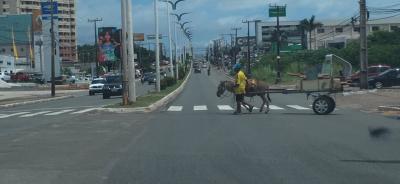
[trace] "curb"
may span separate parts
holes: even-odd
[[[166,105],[171,102],[182,92],[188,81],[192,73],[192,66],[188,74],[185,79],[179,87],[169,94],[164,97],[158,101],[147,107],[129,108],[102,108],[96,110],[98,111],[104,112],[119,113],[126,113],[143,112],[147,113],[152,112]]]
[[[7,108],[19,106],[33,104],[47,102],[59,100],[70,98],[72,98],[75,96],[71,95],[67,95],[69,96],[64,96],[51,98],[45,99],[37,100],[22,102],[8,104],[2,105],[0,105],[0,108]]]
[[[397,106],[379,106],[378,109],[380,111],[393,111],[400,112],[400,107],[399,106],[395,107]]]

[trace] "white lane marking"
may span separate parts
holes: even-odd
[[[93,111],[97,110],[99,108],[88,108],[90,109],[86,109],[79,111],[71,113],[72,114],[81,114]]]
[[[288,107],[293,108],[299,110],[310,110],[310,108],[303,107],[298,105],[287,105]]]
[[[168,110],[166,111],[175,112],[179,112],[183,110],[183,106],[170,106]]]
[[[41,112],[40,112],[29,114],[23,115],[19,117],[23,118],[31,117],[35,116],[49,113],[52,111],[43,111]]]
[[[234,110],[231,106],[227,105],[219,105],[217,106],[220,111],[230,111]]]
[[[193,109],[195,111],[207,111],[208,110],[206,105],[202,105],[200,106],[194,106]]]
[[[21,112],[12,114],[6,115],[4,115],[0,116],[0,119],[9,118],[10,117],[17,116],[25,114],[28,114],[30,112]]]
[[[66,109],[68,110],[64,110],[57,112],[46,114],[44,115],[49,116],[53,116],[62,114],[70,112],[75,111],[75,109]]]
[[[275,105],[271,105],[268,107],[272,110],[286,110],[283,108],[279,107]]]

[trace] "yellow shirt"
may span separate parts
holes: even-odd
[[[245,94],[246,83],[247,77],[245,75],[243,71],[239,71],[236,75],[236,79],[235,82],[237,85],[238,86],[235,90],[235,94]]]

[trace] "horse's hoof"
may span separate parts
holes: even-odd
[[[265,112],[265,114],[268,114],[270,111],[270,109],[267,109]]]

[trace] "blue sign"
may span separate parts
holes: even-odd
[[[51,2],[41,2],[41,7],[42,15],[51,15],[53,11],[53,14],[58,14],[58,4],[57,2],[53,2],[53,6],[52,7]]]

